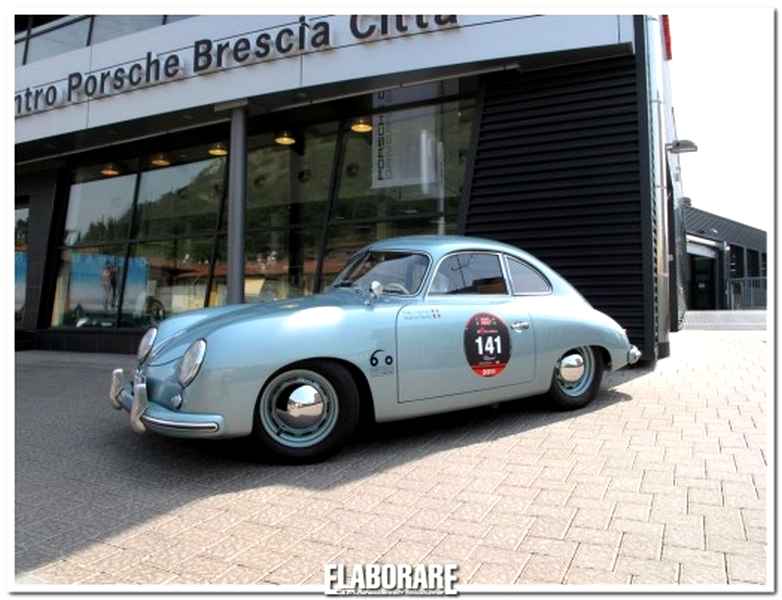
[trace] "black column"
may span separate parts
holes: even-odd
[[[28,246],[25,308],[22,320],[22,329],[33,330],[46,325],[51,308],[45,298],[46,279],[47,271],[58,268],[54,253],[50,253],[50,239],[57,235],[52,229],[55,222],[55,213],[58,172],[53,170],[41,173],[17,177],[15,191],[16,196],[25,196],[29,201]]]
[[[238,304],[244,302],[244,269],[245,263],[244,256],[247,185],[247,139],[246,110],[244,106],[232,109],[231,118],[229,174],[228,181],[228,205],[227,274],[227,304]]]

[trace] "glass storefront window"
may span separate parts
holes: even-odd
[[[118,302],[125,261],[125,244],[90,248],[81,248],[62,251],[51,325],[89,328],[102,327],[114,327],[116,323]]]
[[[214,239],[210,238],[180,239],[158,242],[146,242],[132,245],[128,265],[121,312],[121,326],[146,327],[172,315],[203,307],[205,298]]]
[[[63,243],[69,246],[85,243],[110,242],[127,239],[129,234],[136,174],[116,176],[73,184],[70,189],[68,206]]]
[[[330,180],[333,167],[337,130],[336,122],[307,128],[304,132],[294,133],[297,143],[291,146],[285,146],[275,143],[271,133],[254,137],[249,140],[247,229],[266,227],[287,227],[291,225],[311,224],[322,220],[328,206]]]
[[[321,229],[291,229],[289,230],[247,232],[245,246],[245,301],[249,303],[264,302],[313,294],[314,290],[318,250],[321,233]],[[221,237],[218,247],[218,253],[214,271],[214,280],[208,306],[223,305],[226,300],[226,237]]]
[[[393,237],[422,234],[437,234],[441,225],[439,217],[432,218],[418,218],[372,223],[363,223],[348,225],[339,225],[330,227],[327,240],[327,249],[323,262],[323,286],[330,285],[339,272],[344,268],[350,258],[363,247],[375,241]],[[451,224],[446,230],[447,233],[455,233],[455,224]]]
[[[20,326],[23,316],[26,297],[26,286],[28,258],[28,242],[29,208],[28,200],[25,198],[17,198],[15,206],[15,318],[16,326]]]
[[[475,106],[471,99],[436,103],[436,98],[458,92],[458,85],[438,86],[404,93],[366,96],[371,115],[361,117],[364,134],[353,119],[297,127],[287,123],[295,143],[281,146],[270,131],[249,138],[245,253],[245,295],[247,303],[275,301],[311,294],[329,284],[357,250],[377,240],[404,235],[455,233]],[[72,185],[62,248],[62,264],[57,282],[53,326],[144,328],[176,313],[226,303],[226,170],[229,158],[209,155],[210,144],[174,150],[151,148],[141,157],[78,169]],[[325,234],[325,256],[319,256]]]
[[[364,133],[348,132],[334,219],[344,221],[388,218],[431,214],[456,215],[464,177],[464,165],[469,145],[473,110],[472,102],[452,102],[375,114],[371,117],[372,131]]]
[[[27,64],[39,60],[58,55],[77,49],[86,47],[90,21],[89,17],[74,22],[31,37],[29,41]]]
[[[24,55],[25,41],[15,42],[15,67],[20,67],[23,63]]]
[[[162,16],[158,15],[147,16],[139,15],[96,15],[93,30],[91,43],[95,44],[154,27],[162,25]]]
[[[215,231],[223,192],[224,180],[225,158],[213,158],[205,160],[142,172],[139,186],[138,207],[138,230],[137,237],[146,239],[179,236],[186,236]]]

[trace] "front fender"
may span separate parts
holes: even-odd
[[[183,410],[208,413],[217,412],[223,415],[226,436],[251,434],[256,401],[263,386],[274,373],[291,364],[312,359],[332,358],[348,362],[360,368],[369,382],[374,401],[395,401],[396,393],[395,369],[373,370],[370,364],[371,355],[379,349],[395,354],[395,339],[394,324],[399,305],[377,305],[359,308],[316,307],[285,315],[243,320],[226,324],[207,335],[207,352],[199,374],[183,393]]]

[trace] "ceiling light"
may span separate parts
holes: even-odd
[[[369,119],[365,117],[359,117],[352,122],[351,127],[351,131],[358,133],[368,133],[372,131],[373,127]]]
[[[157,153],[152,156],[150,160],[150,164],[156,167],[163,167],[170,166],[171,162],[166,154],[162,153]]]
[[[120,171],[117,165],[113,163],[108,163],[101,169],[100,173],[107,177],[116,176],[120,174]]]
[[[214,144],[208,149],[208,153],[212,156],[220,157],[228,155],[228,150],[224,144],[220,142]]]
[[[287,130],[283,130],[275,134],[274,141],[280,145],[289,146],[295,144],[296,140],[291,132]]]

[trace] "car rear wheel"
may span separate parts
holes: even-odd
[[[311,361],[279,373],[266,384],[257,402],[253,435],[263,449],[288,460],[296,462],[307,462],[323,459],[340,449],[355,429],[359,414],[359,394],[355,383],[350,373],[338,363],[327,361]]]
[[[583,346],[571,349],[564,353],[556,363],[549,395],[555,406],[562,410],[571,410],[580,408],[590,403],[598,394],[604,370],[604,366],[601,353],[595,351],[591,346]]]

